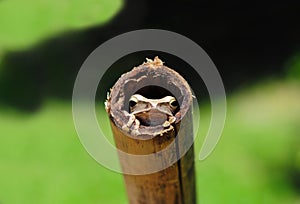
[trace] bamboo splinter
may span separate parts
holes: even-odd
[[[129,201],[132,204],[144,203],[151,204],[195,204],[196,202],[193,139],[192,106],[192,94],[190,88],[185,80],[175,71],[163,65],[162,61],[157,56],[153,61],[148,59],[141,65],[122,75],[113,87],[106,102],[106,110],[109,114],[111,126],[115,142],[119,152],[119,158],[124,174],[124,178]],[[165,103],[169,102],[174,116],[168,111],[163,111],[162,117],[156,117],[156,121],[165,117],[167,122],[154,124],[153,121],[149,124],[141,118],[135,117],[129,112],[142,114],[135,109],[130,109],[131,102],[136,103],[142,100],[144,108],[151,111],[147,106],[148,104],[163,109]],[[176,104],[172,104],[176,98],[180,107],[176,109]],[[170,96],[168,99],[164,96]],[[164,99],[157,100],[164,97]]]

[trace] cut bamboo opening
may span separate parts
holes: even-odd
[[[196,195],[194,161],[192,107],[192,95],[190,87],[183,77],[173,70],[163,65],[162,61],[157,57],[153,60],[149,60],[141,65],[122,75],[112,88],[106,103],[106,111],[108,112],[115,143],[119,151],[119,157],[124,175],[125,184],[130,204],[140,204],[144,203],[151,204],[192,204],[196,203]],[[177,99],[180,105],[180,110],[175,114],[176,120],[173,125],[174,129],[166,130],[162,125],[150,126],[145,126],[141,125],[137,127],[127,125],[130,119],[129,108],[129,97],[137,93],[149,98],[161,98],[167,95],[172,95]]]

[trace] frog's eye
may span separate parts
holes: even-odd
[[[129,101],[129,105],[130,107],[134,107],[138,102],[137,98],[133,97],[131,97]]]
[[[170,107],[174,110],[177,109],[178,105],[178,103],[176,99],[171,99],[169,103]]]

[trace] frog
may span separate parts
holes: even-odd
[[[173,125],[176,120],[175,114],[179,106],[177,101],[175,97],[171,96],[166,96],[162,98],[158,99],[153,99],[147,98],[139,94],[135,94],[130,97],[129,102],[129,111],[130,117],[128,122],[126,126],[131,127],[134,123],[134,129],[137,130],[140,125],[147,126],[154,126],[161,125],[165,128],[161,135],[164,133],[174,129]]]

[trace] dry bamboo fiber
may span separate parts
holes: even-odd
[[[194,163],[193,136],[192,109],[192,96],[190,88],[185,80],[175,71],[163,65],[162,61],[156,57],[153,61],[149,60],[141,65],[122,75],[113,87],[106,103],[106,109],[109,115],[112,129],[116,146],[119,150],[119,158],[124,173],[124,177],[129,203],[134,204],[196,204]],[[159,98],[166,94],[166,89],[178,99],[180,106],[180,110],[175,114],[176,120],[174,126],[174,130],[162,133],[164,129],[162,125],[152,127],[140,126],[138,130],[131,127],[126,126],[129,119],[128,106],[129,97],[137,92],[146,96],[154,97],[153,95]],[[123,152],[137,156],[142,156],[153,155],[153,157],[146,158],[141,159],[124,155]],[[161,151],[168,148],[167,152]]]

